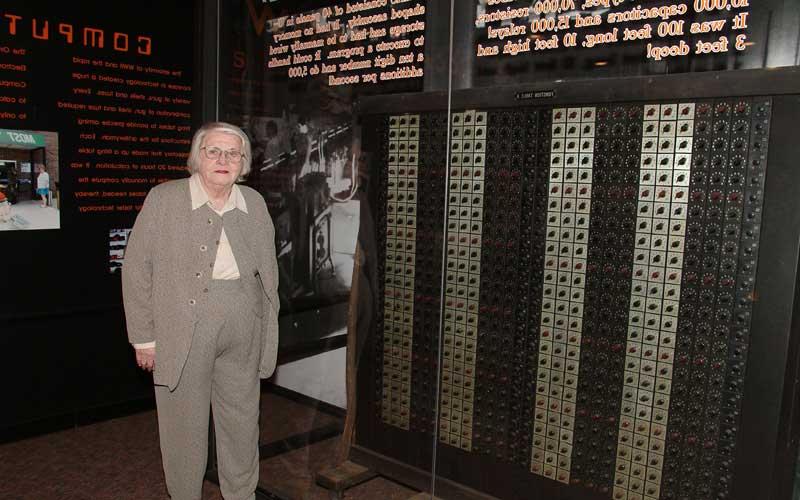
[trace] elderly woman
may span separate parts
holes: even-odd
[[[263,198],[249,187],[236,185],[250,170],[251,148],[248,137],[237,127],[224,123],[208,123],[195,133],[188,161],[191,177],[162,184],[150,190],[130,236],[122,271],[122,284],[129,340],[134,346],[139,367],[153,372],[162,456],[167,488],[173,500],[200,499],[208,452],[209,407],[213,408],[221,490],[225,500],[253,499],[258,480],[258,452],[259,378],[269,377],[275,369],[278,334],[277,266],[274,243],[274,229]]]

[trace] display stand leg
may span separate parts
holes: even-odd
[[[425,492],[420,492],[408,498],[408,500],[441,500],[439,497],[433,496],[429,493]]]
[[[346,355],[346,405],[347,411],[340,441],[336,451],[336,463],[342,463],[348,458],[351,444],[354,439],[357,403],[357,394],[356,390],[358,353],[357,331],[358,305],[360,289],[360,281],[362,252],[361,245],[357,243],[354,259],[350,299],[348,307],[348,322],[347,329],[348,333]]]
[[[316,483],[330,492],[330,498],[334,500],[341,500],[345,490],[375,477],[377,473],[367,468],[345,459],[349,454],[350,447],[354,434],[356,407],[356,377],[358,353],[357,348],[357,342],[356,319],[358,315],[358,304],[361,264],[361,247],[357,245],[354,260],[354,267],[349,308],[346,378],[347,394],[347,414],[341,439],[336,454],[336,461],[340,465],[321,471],[315,475]]]
[[[341,500],[345,490],[375,477],[377,473],[365,467],[349,461],[345,462],[333,468],[322,471],[316,474],[316,484],[330,491],[330,498],[336,500]]]

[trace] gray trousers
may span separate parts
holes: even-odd
[[[176,389],[171,392],[167,386],[155,386],[161,451],[168,492],[173,500],[200,500],[208,453],[209,406],[213,409],[221,493],[226,500],[240,500],[253,499],[258,480],[259,464],[258,455],[260,386],[258,373],[261,347],[256,328],[258,318],[254,315],[240,280],[212,280],[209,289],[208,305],[196,326],[187,361]]]

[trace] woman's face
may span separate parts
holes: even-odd
[[[242,169],[242,160],[231,160],[224,152],[242,153],[242,144],[240,138],[234,134],[217,131],[211,131],[205,135],[199,159],[198,173],[206,186],[221,188],[227,188],[233,185],[238,178]],[[208,158],[208,153],[218,150],[222,152],[216,160]]]

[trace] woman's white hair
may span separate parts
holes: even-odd
[[[201,126],[194,134],[187,163],[191,173],[195,173],[199,167],[201,151],[200,151],[204,144],[205,136],[211,132],[220,132],[235,135],[240,138],[242,145],[242,168],[239,176],[238,181],[243,181],[245,177],[251,170],[252,152],[250,140],[244,132],[237,126],[223,122],[210,122]]]

